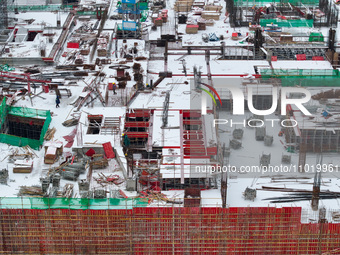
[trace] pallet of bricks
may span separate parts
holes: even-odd
[[[175,3],[174,8],[176,12],[190,12],[192,7],[193,1],[194,0],[177,0]]]

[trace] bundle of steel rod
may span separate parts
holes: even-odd
[[[260,190],[271,191],[288,192],[292,193],[287,196],[276,197],[272,197],[264,199],[262,200],[271,200],[270,203],[283,203],[290,202],[307,201],[311,200],[313,197],[313,191],[307,190],[298,189],[284,188],[270,187],[262,186],[262,189],[257,189]],[[318,195],[320,200],[321,199],[333,199],[340,198],[340,192],[324,191],[320,191]]]

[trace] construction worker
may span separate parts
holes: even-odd
[[[59,95],[57,95],[56,98],[56,108],[59,108],[60,106],[59,107],[60,101]]]
[[[117,88],[116,83],[113,83],[113,88],[112,86],[114,94],[117,94],[116,91]]]

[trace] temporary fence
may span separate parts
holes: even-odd
[[[260,69],[261,78],[265,80],[273,78],[277,78],[281,80],[281,85],[284,87],[294,86],[313,87],[340,87],[340,75],[339,70],[329,69],[285,69],[269,69]]]
[[[58,209],[85,210],[89,209],[94,210],[124,209],[131,209],[134,207],[144,207],[148,205],[148,200],[140,198],[128,198],[124,199],[112,198],[99,199],[77,198],[50,198],[28,197],[4,197],[0,199],[0,209]]]
[[[9,254],[129,254],[259,254],[319,254],[336,250],[339,246],[340,238],[340,224],[324,223],[302,224],[300,220],[301,216],[301,208],[275,208],[271,207],[241,208],[164,207],[160,208],[140,207],[134,207],[130,209],[99,210],[45,209],[0,209],[0,253]]]
[[[34,109],[29,108],[19,107],[10,106],[6,104],[6,96],[1,103],[0,108],[0,122],[1,126],[0,127],[3,131],[3,126],[9,114],[10,115],[26,118],[33,118],[44,119],[44,123],[41,130],[39,139],[37,140],[29,138],[12,135],[5,133],[0,133],[0,142],[10,144],[16,146],[24,146],[28,145],[34,149],[39,149],[43,143],[45,135],[48,129],[49,125],[51,121],[51,116],[50,111]]]

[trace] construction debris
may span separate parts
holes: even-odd
[[[170,199],[164,194],[160,192],[155,192],[150,190],[140,191],[140,198],[144,198],[148,200],[149,204],[150,203],[157,201],[163,201],[167,203],[178,204],[183,204],[183,201],[179,201],[174,199]]]
[[[119,175],[110,175],[106,176],[101,172],[99,173],[98,174],[99,178],[93,177],[93,178],[95,181],[103,187],[105,187],[112,184],[119,185],[125,182],[124,181]]]
[[[62,192],[62,197],[71,198],[73,195],[73,187],[74,185],[70,183],[69,183],[65,184],[65,185]]]
[[[19,148],[11,148],[10,152],[2,161],[6,159],[8,156],[8,160],[10,163],[14,163],[14,161],[18,159],[21,160],[30,159],[35,157],[36,156],[37,156],[33,150],[27,145],[27,146]]]
[[[94,159],[90,162],[90,165],[91,169],[102,169],[108,166],[108,159],[103,157],[105,155],[101,154],[95,154],[91,157]]]
[[[63,126],[68,127],[74,126],[78,124],[79,119],[77,118],[72,118],[68,120],[67,120],[62,123]]]
[[[18,196],[38,197],[42,197],[44,194],[44,193],[40,187],[36,186],[20,186],[20,190],[19,191]]]
[[[54,137],[55,131],[56,133],[56,128],[54,127],[51,129],[49,128],[46,133],[44,137],[45,140],[49,141],[53,139]]]

